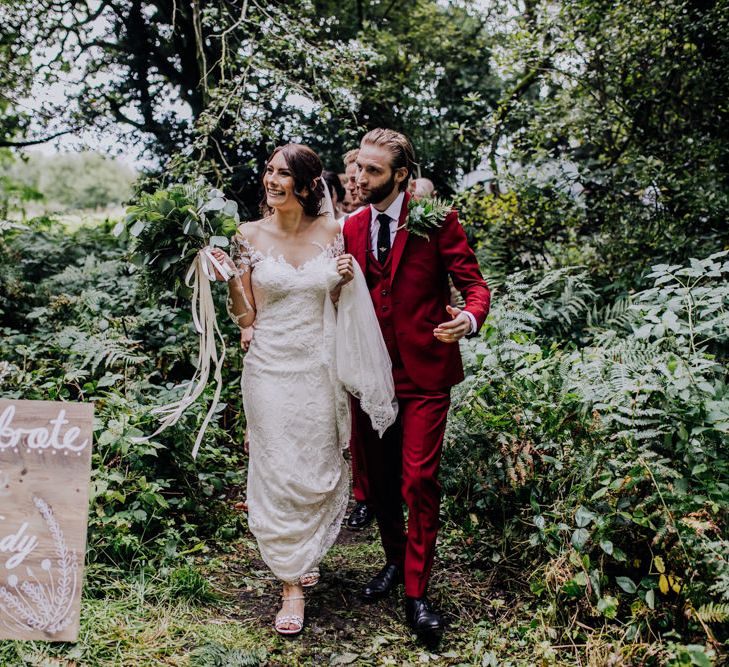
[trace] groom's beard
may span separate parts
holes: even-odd
[[[387,198],[393,191],[396,184],[393,172],[389,181],[375,188],[370,189],[366,196],[360,192],[363,203],[376,205]]]

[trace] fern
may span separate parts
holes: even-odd
[[[30,228],[26,225],[25,225],[7,220],[0,220],[0,235],[13,230],[27,230]]]
[[[729,621],[729,603],[715,603],[711,602],[700,606],[696,613],[698,618],[707,623],[723,623]]]
[[[586,324],[587,328],[594,336],[601,330],[607,330],[614,331],[619,330],[630,331],[630,324],[633,319],[633,313],[629,310],[633,299],[629,296],[620,296],[612,304],[608,304],[600,308],[596,305],[587,311]]]
[[[139,352],[139,342],[131,340],[124,335],[114,330],[91,334],[73,326],[69,326],[62,329],[56,337],[56,342],[59,347],[70,352],[68,364],[73,365],[67,370],[74,371],[89,369],[93,374],[102,364],[108,369],[130,365],[138,365],[147,360],[147,356]]]
[[[265,663],[266,659],[266,654],[264,650],[245,651],[238,649],[228,648],[216,642],[205,645],[194,650],[190,656],[190,663],[191,667],[257,667]]]
[[[681,562],[686,587],[680,594],[706,602],[709,596],[729,597],[729,544],[708,532],[725,530],[720,509],[726,506],[729,471],[724,448],[729,427],[729,387],[724,348],[709,342],[722,340],[727,328],[723,314],[729,310],[729,265],[703,260],[690,269],[692,283],[681,286],[667,279],[654,287],[598,308],[578,271],[561,269],[541,275],[536,281],[523,272],[509,276],[495,296],[494,307],[480,340],[464,343],[471,376],[454,393],[455,416],[449,421],[446,452],[452,471],[449,491],[467,499],[469,513],[484,507],[500,507],[510,488],[518,499],[520,487],[529,486],[530,506],[524,505],[517,519],[534,525],[532,512],[540,513],[540,530],[529,537],[531,546],[543,546],[554,556],[573,548],[570,530],[577,506],[592,503],[588,510],[598,517],[588,528],[593,538],[579,548],[598,549],[598,537],[621,551],[621,561],[658,545],[677,562]],[[570,325],[571,344],[555,344],[553,335]],[[708,517],[694,522],[698,531],[686,523],[688,516]],[[671,268],[678,278],[686,279],[681,267]],[[682,304],[693,303],[690,317]]]

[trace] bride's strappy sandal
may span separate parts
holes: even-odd
[[[280,615],[283,610],[283,605],[276,617],[274,624],[275,629],[279,634],[286,635],[295,635],[301,632],[303,628],[304,622],[304,617],[296,614],[286,614]],[[306,599],[303,595],[283,597],[283,602]],[[287,626],[294,626],[292,627],[285,627]]]
[[[318,567],[308,572],[304,573],[300,578],[299,582],[301,586],[305,588],[312,587],[319,583],[320,577],[320,572]]]

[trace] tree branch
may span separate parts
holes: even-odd
[[[544,71],[549,68],[552,58],[554,54],[548,54],[530,71],[522,77],[507,95],[503,101],[499,103],[496,115],[495,130],[490,142],[488,158],[494,176],[494,180],[497,184],[498,168],[496,160],[496,153],[504,124],[512,109],[515,102],[521,98],[539,78]]]
[[[81,128],[75,127],[55,133],[47,137],[38,139],[21,141],[11,141],[0,139],[0,148],[11,148],[24,147],[42,144],[52,140],[57,137],[75,132]]]

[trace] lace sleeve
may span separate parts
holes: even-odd
[[[239,275],[241,277],[250,270],[251,262],[252,248],[248,241],[239,234],[235,234],[231,240],[231,251],[230,255]]]
[[[239,233],[233,236],[231,240],[231,249],[230,256],[236,268],[237,273],[243,283],[250,280],[250,271],[253,264],[256,252],[249,242]],[[236,325],[242,328],[246,327],[240,320],[248,316],[247,312],[236,315],[234,301],[229,288],[226,304],[226,308],[229,316]]]
[[[344,237],[342,233],[339,233],[328,245],[326,248],[326,253],[328,257],[335,258],[345,253]]]

